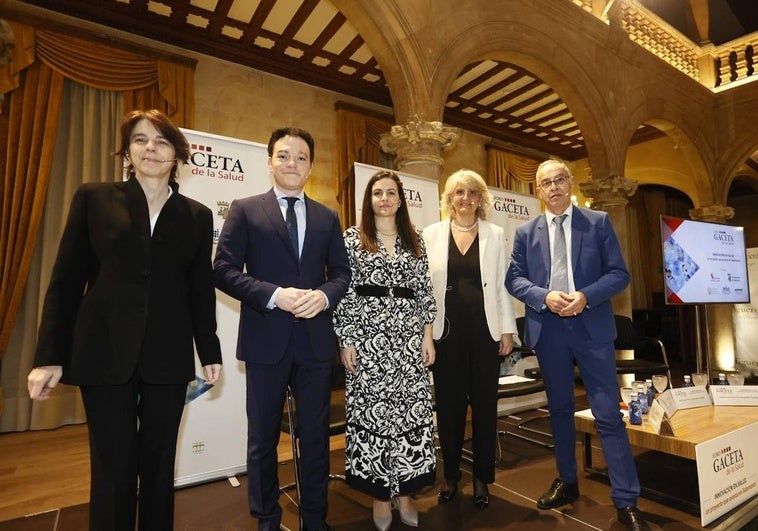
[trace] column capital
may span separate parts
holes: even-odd
[[[734,208],[718,203],[713,205],[690,209],[689,213],[692,220],[722,223],[734,217],[735,213]]]
[[[391,131],[382,135],[380,141],[382,150],[388,153],[396,155],[395,161],[397,168],[401,170],[407,166],[415,164],[433,164],[439,168],[443,165],[444,161],[440,154],[455,147],[460,136],[460,128],[445,126],[441,121],[424,121],[417,115],[413,115],[406,124],[392,126]]]
[[[603,178],[594,177],[589,181],[580,184],[579,188],[586,197],[592,198],[592,208],[606,211],[608,207],[615,206],[625,206],[628,202],[628,197],[632,196],[636,192],[638,185],[637,181],[618,175],[613,175]]]

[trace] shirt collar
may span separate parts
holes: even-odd
[[[573,211],[573,206],[571,203],[566,210],[561,213],[564,214],[568,217],[563,221],[569,220],[569,227]],[[551,225],[556,215],[546,210],[545,214],[548,225]]]
[[[288,196],[275,186],[274,185],[274,189],[277,200],[282,200],[286,197],[296,197],[302,201],[304,202],[304,200],[305,196],[304,191],[302,191],[294,196]]]

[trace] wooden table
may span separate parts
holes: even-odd
[[[630,445],[657,451],[695,461],[696,457],[695,446],[707,441],[748,425],[758,422],[758,407],[734,406],[704,406],[678,411],[670,420],[675,436],[658,435],[644,415],[642,425],[631,425],[625,416]],[[603,470],[593,467],[591,438],[598,434],[591,411],[587,409],[575,413],[575,425],[577,430],[583,434],[584,446],[584,467],[587,472],[608,476]],[[699,514],[699,503],[694,505],[691,501],[673,497],[659,491],[643,487],[643,493],[668,501],[672,501],[686,508],[694,514]],[[746,507],[742,506],[739,510],[748,511],[753,515],[758,514],[758,497]]]
[[[632,425],[628,423],[628,417],[625,418],[629,440],[632,445],[695,460],[695,445],[707,441],[758,421],[758,407],[730,406],[706,406],[678,411],[670,420],[676,437],[657,435],[644,415],[642,425]],[[577,431],[584,433],[586,442],[593,435],[598,435],[590,410],[584,410],[575,413],[575,424]]]

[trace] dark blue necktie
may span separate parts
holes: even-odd
[[[295,203],[300,198],[294,197],[284,197],[288,204],[286,212],[286,223],[288,230],[290,239],[296,256],[299,256],[298,227],[297,218],[294,208]]]

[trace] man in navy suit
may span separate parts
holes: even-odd
[[[266,193],[234,201],[220,235],[214,265],[217,287],[241,302],[237,358],[246,362],[248,435],[248,497],[251,514],[258,518],[259,531],[279,530],[282,510],[278,502],[277,448],[286,389],[290,385],[297,401],[297,418],[301,450],[301,489],[300,510],[304,531],[320,531],[330,528],[326,523],[329,464],[329,411],[332,363],[337,351],[331,312],[347,291],[351,275],[339,221],[335,212],[304,195],[303,189],[313,167],[314,141],[310,134],[295,127],[274,130],[268,145],[269,167],[275,186]]]
[[[614,340],[616,333],[610,298],[625,289],[630,280],[614,230],[606,213],[573,206],[570,198],[574,178],[565,164],[549,159],[539,166],[536,176],[538,194],[545,204],[547,212],[516,229],[511,262],[506,277],[506,287],[511,294],[525,303],[525,342],[535,348],[547,394],[559,476],[537,502],[539,509],[550,509],[574,502],[579,496],[575,450],[574,399],[574,362],[578,365],[596,421],[611,483],[611,498],[616,508],[619,521],[629,529],[637,531],[649,529],[636,505],[641,488],[626,431],[619,409],[619,388],[616,377]]]

